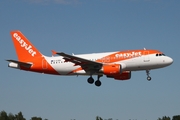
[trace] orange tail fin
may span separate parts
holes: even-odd
[[[42,55],[27,38],[19,31],[11,31],[11,34],[14,45],[16,52],[19,61],[23,61],[35,58],[35,57],[39,57],[42,56]]]

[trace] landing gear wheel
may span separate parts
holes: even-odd
[[[99,87],[100,85],[101,87],[101,81],[99,80],[98,79],[95,83],[95,85]]]
[[[151,70],[146,70],[147,78],[148,81],[152,80],[151,79],[150,75],[149,77],[150,71]]]
[[[147,78],[148,81],[151,81],[151,77],[149,75]]]
[[[87,81],[89,84],[93,84],[94,83],[94,79],[91,77],[90,76],[87,80]]]

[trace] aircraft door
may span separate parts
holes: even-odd
[[[144,62],[149,62],[150,60],[149,55],[149,51],[144,51],[143,54],[144,58]]]

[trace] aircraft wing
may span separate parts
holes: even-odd
[[[86,59],[82,58],[72,55],[67,54],[62,52],[57,52],[53,51],[53,53],[61,56],[65,58],[62,58],[66,61],[64,62],[71,62],[75,64],[75,66],[78,65],[80,65],[82,68],[83,69],[86,71],[95,71],[93,72],[98,71],[101,69],[101,68],[103,64],[95,61],[93,61]]]

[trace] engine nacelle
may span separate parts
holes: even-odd
[[[108,76],[116,76],[121,74],[122,72],[122,68],[120,64],[111,64],[107,65],[103,65],[102,70],[103,73]]]
[[[116,80],[129,80],[131,77],[131,71],[123,71],[122,74],[117,75],[113,76],[109,76],[107,75],[108,78],[114,78]]]

